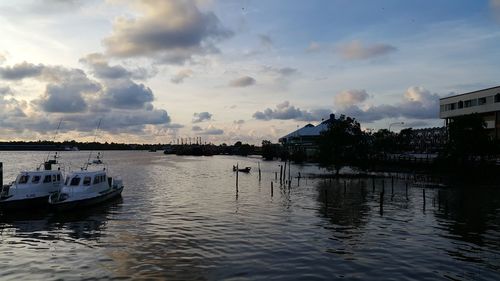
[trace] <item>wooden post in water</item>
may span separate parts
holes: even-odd
[[[3,164],[4,163],[0,162],[0,189],[4,188],[3,187]]]
[[[271,180],[271,197],[273,197],[273,183]]]
[[[239,166],[237,163],[236,168],[236,192],[238,192],[238,180],[239,180],[238,178],[239,174],[238,176],[239,172]]]
[[[258,168],[259,182],[261,181],[261,175],[260,162],[258,162]]]
[[[423,188],[423,207],[425,211],[426,202],[425,189],[426,188]]]
[[[277,182],[277,172],[275,172],[275,179]]]
[[[379,207],[380,215],[383,215],[383,211],[384,197],[384,191],[383,191],[381,192],[380,193],[380,198],[379,203],[380,203]]]
[[[382,192],[385,193],[385,179],[382,179]]]
[[[287,161],[285,161],[283,172],[283,181],[285,184],[286,186],[286,177],[287,179],[286,175]]]
[[[346,182],[344,179],[344,195],[346,192]]]
[[[372,191],[374,194],[375,190],[375,178],[376,177],[372,176]]]
[[[394,184],[394,176],[392,176],[391,179],[391,186],[393,190]]]
[[[289,160],[289,166],[288,173],[289,183],[291,184],[292,179],[291,176],[291,160]]]
[[[282,178],[283,166],[282,165],[278,165],[280,166],[280,185],[282,185]]]

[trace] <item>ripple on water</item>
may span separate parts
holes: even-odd
[[[341,180],[329,182],[303,179],[299,188],[295,181],[291,188],[282,188],[275,182],[272,198],[269,185],[279,167],[277,162],[261,161],[262,181],[258,182],[257,173],[240,174],[238,193],[235,187],[235,174],[231,171],[232,165],[251,166],[256,172],[259,159],[222,156],[195,158],[134,151],[130,152],[106,152],[112,173],[121,174],[126,184],[122,200],[84,211],[59,214],[45,213],[24,215],[0,214],[0,279],[74,280],[91,279],[153,279],[190,280],[250,279],[263,280],[329,280],[337,278],[367,280],[453,280],[500,279],[500,221],[500,191],[491,190],[486,197],[449,188],[437,201],[437,191],[428,190],[424,209],[421,188],[410,188],[407,200],[404,182],[395,181],[393,197],[387,185],[382,209],[380,207],[380,183],[372,190],[371,181],[346,180],[346,191]],[[18,170],[32,167],[41,153],[1,152],[7,176],[13,178]],[[62,160],[77,164],[89,155],[82,152],[61,152]],[[292,174],[317,171],[317,167],[292,165]],[[477,212],[473,214],[462,211],[461,205]]]

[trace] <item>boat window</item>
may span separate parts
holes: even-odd
[[[94,184],[98,184],[99,182],[99,176],[95,176],[93,183]]]
[[[39,176],[33,176],[32,181],[32,183],[37,184],[35,183],[39,183],[41,177]]]
[[[43,183],[47,183],[51,182],[51,175],[46,175],[44,178],[44,179]]]
[[[67,178],[66,176],[65,185],[68,185],[70,179],[69,175]]]
[[[59,174],[57,174],[57,181],[60,181],[61,179],[61,175]]]
[[[52,181],[55,182],[56,180],[56,175],[52,175]]]
[[[78,176],[76,176],[72,178],[71,181],[70,185],[73,186],[78,186],[80,183],[80,177]]]
[[[29,175],[22,175],[19,177],[18,184],[25,184],[27,183],[29,179]]]
[[[88,177],[88,176],[84,178],[83,183],[84,186],[89,186],[91,183],[91,177]]]

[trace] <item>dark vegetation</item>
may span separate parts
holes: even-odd
[[[395,170],[400,171],[406,169],[407,171],[422,170],[429,172],[447,172],[473,174],[484,177],[491,178],[491,174],[498,174],[496,160],[500,150],[499,142],[487,134],[485,121],[478,115],[473,114],[457,118],[449,125],[447,142],[437,153],[437,157],[431,159],[419,158],[423,161],[405,161],[413,151],[410,143],[412,136],[412,128],[401,130],[398,134],[385,129],[374,132],[362,131],[358,122],[353,118],[342,116],[331,123],[328,130],[323,132],[319,139],[317,160],[321,165],[338,173],[342,167],[348,166],[362,170],[375,170],[379,168],[386,170],[392,165]]]

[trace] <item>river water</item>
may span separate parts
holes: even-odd
[[[383,201],[381,205],[382,179],[377,179],[374,188],[371,180],[326,180],[301,178],[300,185],[295,177],[291,187],[282,188],[275,180],[275,171],[279,171],[278,162],[264,162],[259,159],[228,156],[198,157],[182,157],[157,153],[136,151],[128,152],[104,152],[110,175],[121,175],[125,184],[122,198],[106,204],[85,210],[56,213],[42,210],[25,213],[0,213],[0,280],[103,279],[234,280],[329,280],[336,278],[374,280],[500,280],[500,188],[466,188],[426,189],[424,205],[423,188],[409,185],[408,194],[404,180],[395,180],[393,189],[389,178],[385,180]],[[12,181],[20,170],[34,168],[47,154],[43,152],[0,152],[0,162],[4,162],[4,182]],[[88,152],[62,152],[60,160],[65,164],[65,169],[77,169],[88,157]],[[235,175],[230,168],[236,164],[253,167],[250,174],[239,173],[238,193],[235,186]],[[291,175],[323,172],[316,167],[292,165]],[[259,182],[257,169],[260,161],[263,179]],[[271,181],[275,186],[271,197]]]

